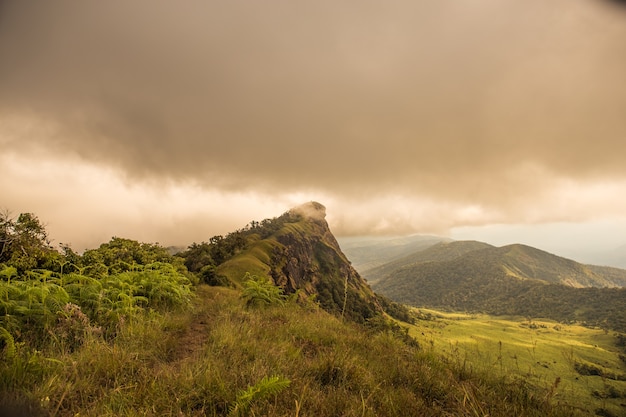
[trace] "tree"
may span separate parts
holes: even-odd
[[[30,213],[22,213],[14,220],[6,210],[0,216],[0,262],[16,268],[21,272],[39,267],[46,263],[52,255],[56,252],[51,246],[44,226],[34,214]]]
[[[168,250],[157,244],[143,243],[133,240],[124,238],[114,237],[107,243],[101,244],[99,248],[85,251],[81,259],[82,266],[87,267],[87,273],[94,276],[112,274],[140,269],[139,266],[146,265],[156,262],[164,262],[174,264],[182,273],[186,270],[181,260],[169,254]]]

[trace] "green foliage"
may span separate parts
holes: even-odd
[[[224,275],[218,273],[216,267],[212,265],[207,265],[201,268],[199,272],[201,281],[211,286],[217,286],[230,287],[234,284]]]
[[[49,263],[51,258],[55,252],[51,247],[44,225],[40,221],[33,213],[22,213],[15,219],[11,218],[8,212],[4,212],[0,214],[0,262],[14,268],[21,273],[27,270],[42,267]]]
[[[216,235],[210,238],[209,242],[194,243],[185,251],[179,254],[184,260],[184,264],[190,272],[198,272],[208,266],[215,267],[230,259],[247,246],[249,237],[252,233],[247,229],[243,229],[231,233],[225,236]]]
[[[392,301],[386,297],[378,294],[376,296],[378,301],[385,312],[390,316],[398,320],[411,324],[415,324],[415,318],[411,314],[410,309],[405,305]]]
[[[194,243],[187,248],[188,249],[178,255],[184,259],[184,263],[188,270],[192,272],[199,272],[204,268],[208,266],[216,267],[231,259],[238,254],[250,246],[251,243],[261,239],[266,239],[278,232],[287,223],[297,221],[301,218],[296,214],[288,212],[277,218],[267,219],[260,222],[253,221],[245,227],[223,236],[219,235],[211,237],[208,242]]]
[[[0,340],[2,340],[4,345],[3,349],[4,351],[4,356],[5,360],[9,363],[13,363],[16,356],[16,349],[14,339],[12,335],[4,328],[0,326]]]
[[[38,347],[41,343],[42,336],[48,333],[66,349],[74,349],[86,339],[82,333],[97,334],[100,330],[106,338],[113,337],[124,323],[131,323],[135,316],[145,311],[152,310],[163,312],[174,309],[184,309],[190,305],[192,296],[192,283],[181,259],[170,255],[167,250],[155,244],[140,243],[129,239],[114,238],[97,249],[86,251],[81,257],[66,246],[61,246],[62,253],[48,247],[46,231],[37,218],[30,214],[23,214],[15,221],[6,216],[0,218],[0,247],[5,264],[0,264],[0,326]]]
[[[110,242],[102,244],[99,248],[86,251],[78,261],[78,265],[70,264],[78,269],[84,269],[84,273],[90,276],[99,277],[116,274],[123,272],[139,270],[141,266],[157,263],[167,263],[174,266],[180,273],[185,272],[185,269],[180,259],[169,254],[167,250],[157,244],[143,243],[128,239],[113,237]]]
[[[274,285],[268,278],[255,276],[246,273],[243,284],[242,298],[245,300],[248,307],[257,306],[284,305],[285,300],[285,296],[282,289]]]
[[[18,276],[18,272],[16,268],[11,266],[7,266],[0,264],[0,279],[10,282],[12,278],[14,278]]]
[[[290,386],[291,381],[284,377],[280,376],[274,376],[268,377],[266,376],[254,385],[249,387],[245,390],[239,392],[235,401],[231,406],[229,410],[229,416],[243,416],[248,415],[250,407],[253,403],[266,399],[271,396],[277,395]]]

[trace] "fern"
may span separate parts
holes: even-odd
[[[5,356],[9,363],[13,362],[16,356],[16,348],[14,339],[10,333],[4,328],[0,326],[0,339],[4,340],[5,348]]]
[[[69,302],[70,298],[66,291],[61,287],[53,284],[50,288],[50,292],[45,302],[46,305],[49,310],[55,313],[60,310]]]
[[[10,283],[12,278],[16,278],[18,276],[18,272],[16,268],[11,266],[0,265],[1,270],[0,271],[0,278],[4,279],[5,280],[9,283]]]
[[[246,273],[245,280],[243,284],[242,298],[245,298],[247,306],[270,305],[276,304],[280,305],[284,305],[285,296],[282,289],[275,285],[266,278],[262,277],[252,276],[248,273]]]
[[[237,396],[234,404],[232,404],[229,410],[229,416],[234,417],[243,416],[247,414],[252,404],[273,395],[277,395],[289,386],[291,381],[288,379],[281,376],[266,377],[256,384],[240,392]]]
[[[16,294],[19,294],[19,290],[15,286],[15,285],[0,281],[0,313],[5,315],[12,314],[13,310],[17,304],[15,300],[16,298]]]

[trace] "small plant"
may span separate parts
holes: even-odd
[[[281,376],[277,376],[267,377],[267,376],[254,385],[249,387],[238,394],[234,404],[230,406],[229,417],[246,416],[250,408],[253,403],[267,398],[273,395],[277,395],[290,385],[290,380]]]
[[[561,382],[561,378],[557,376],[554,382],[551,386],[546,394],[545,399],[545,403],[549,405],[551,400],[555,396],[557,389]]]
[[[54,330],[54,335],[61,340],[68,350],[72,351],[81,346],[88,337],[92,335],[98,335],[102,334],[102,329],[91,325],[89,317],[82,312],[80,306],[72,303],[67,303],[62,310],[58,314],[57,324]]]

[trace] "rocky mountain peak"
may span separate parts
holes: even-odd
[[[326,207],[320,203],[313,201],[305,203],[291,209],[290,213],[303,216],[305,218],[316,220],[324,220],[326,216]]]

